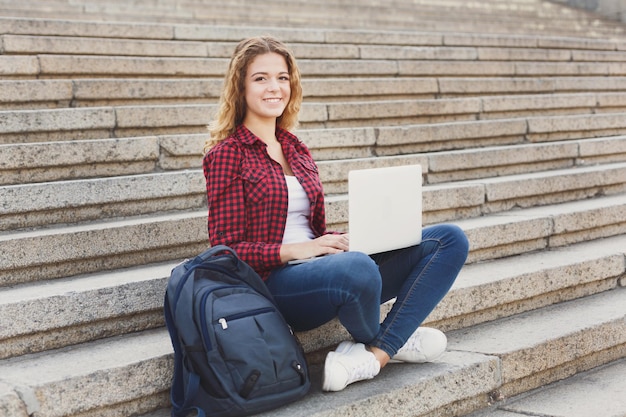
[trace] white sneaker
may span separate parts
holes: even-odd
[[[447,344],[447,338],[444,333],[436,329],[425,327],[419,327],[409,338],[405,344],[393,357],[390,361],[397,362],[404,362],[417,363],[430,362],[435,360],[445,352]]]
[[[346,342],[341,343],[334,352],[329,352],[325,361],[323,384],[323,391],[338,391],[342,390],[348,385],[354,382],[374,378],[380,371],[380,364],[372,352],[368,351],[362,343]]]

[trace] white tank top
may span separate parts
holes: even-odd
[[[287,219],[282,243],[284,244],[301,242],[314,239],[314,235],[309,225],[310,209],[310,203],[305,191],[295,176],[285,176],[287,184],[289,197]]]

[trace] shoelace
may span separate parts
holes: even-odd
[[[404,346],[403,346],[399,349],[398,353],[408,351],[421,352],[421,342],[419,333],[416,333],[416,334],[408,339]]]
[[[367,378],[372,378],[377,372],[377,364],[375,359],[370,361],[360,363],[356,368],[352,368],[350,374],[350,382],[359,380]]]

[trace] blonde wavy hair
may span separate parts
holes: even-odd
[[[288,68],[290,83],[291,97],[283,113],[277,120],[277,126],[289,131],[298,126],[298,115],[302,101],[302,92],[300,72],[293,55],[283,43],[270,36],[260,36],[242,40],[236,47],[230,62],[225,79],[217,113],[214,120],[209,125],[210,138],[206,142],[203,148],[205,152],[234,133],[235,129],[242,123],[246,114],[245,87],[245,79],[249,64],[258,56],[269,53],[277,53],[284,57]]]

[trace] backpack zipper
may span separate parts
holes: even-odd
[[[206,346],[207,350],[212,350],[212,346],[210,338],[208,334],[206,316],[206,300],[212,292],[226,288],[240,288],[249,289],[249,287],[245,285],[222,285],[210,289],[202,294],[200,308],[200,324],[202,337]],[[223,318],[218,319],[218,321],[224,330],[228,327],[227,320],[233,320],[239,318],[244,317],[266,311],[275,311],[274,307],[269,306],[251,311],[233,314]]]
[[[247,317],[268,312],[272,312],[275,311],[275,308],[269,306],[267,307],[259,308],[254,310],[237,313],[224,317],[218,319],[217,321],[221,326],[225,331],[228,327],[228,321],[236,320],[238,319]]]
[[[201,298],[200,311],[200,324],[202,336],[207,350],[212,350],[212,345],[210,339],[208,335],[207,327],[206,314],[206,300],[211,293],[215,291],[220,289],[236,287],[240,287],[241,286],[225,285],[215,287],[203,293]]]

